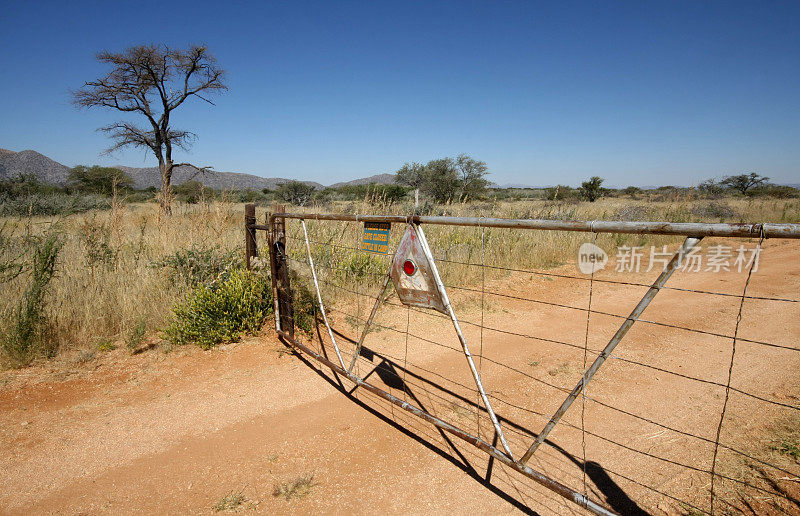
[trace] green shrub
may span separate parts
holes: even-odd
[[[33,174],[19,174],[18,176],[0,180],[0,196],[5,196],[9,198],[15,198],[22,197],[34,194],[42,194],[65,193],[64,189],[54,185],[43,183]]]
[[[703,221],[724,222],[728,219],[735,219],[740,217],[739,213],[727,203],[723,202],[712,201],[703,204],[699,204],[692,206],[691,213]]]
[[[293,296],[293,311],[295,327],[300,329],[305,332],[310,334],[314,327],[316,320],[318,303],[315,294],[308,288],[296,274],[292,274],[291,285]]]
[[[133,188],[134,182],[132,178],[126,173],[119,169],[110,167],[103,167],[96,165],[89,167],[80,165],[71,169],[68,175],[68,181],[71,188],[82,191],[110,195],[115,191],[128,190]]]
[[[130,329],[126,339],[126,347],[131,353],[135,352],[144,339],[147,327],[146,326],[146,322],[141,318],[134,327]]]
[[[125,196],[125,202],[130,203],[139,203],[151,201],[155,201],[155,193],[149,191],[143,190],[139,190],[130,193]]]
[[[385,265],[383,261],[373,255],[361,252],[354,252],[348,256],[344,257],[341,262],[340,270],[345,280],[351,279],[355,279],[359,281],[374,281],[382,279],[381,276],[385,275]]]
[[[0,336],[0,344],[4,353],[13,365],[25,365],[37,355],[52,356],[55,352],[50,335],[50,322],[46,314],[46,298],[50,283],[55,274],[56,260],[64,243],[57,234],[52,233],[44,237],[35,240],[30,267],[30,276],[28,284],[16,308],[10,316],[10,324]]]
[[[238,268],[226,278],[211,285],[201,284],[193,291],[185,302],[177,304],[173,309],[174,316],[172,322],[165,331],[166,338],[173,344],[195,343],[206,349],[218,344],[235,341],[245,334],[258,332],[273,310],[271,283],[266,275],[251,272]]]
[[[575,199],[579,197],[579,191],[568,186],[564,185],[558,185],[555,187],[545,188],[544,193],[545,199],[554,201],[568,199]]]
[[[791,186],[781,185],[766,184],[752,189],[748,193],[749,195],[763,197],[770,197],[782,199],[796,198],[800,196],[800,190]]]
[[[0,216],[24,216],[28,215],[39,216],[65,215],[84,212],[92,210],[105,210],[111,208],[108,198],[97,195],[87,195],[56,193],[49,194],[37,193],[15,197],[0,192]]]
[[[222,250],[216,246],[212,248],[204,249],[193,248],[186,250],[179,250],[173,254],[151,264],[155,267],[163,267],[169,269],[173,280],[181,280],[193,287],[199,284],[210,285],[218,281],[225,281],[233,270],[242,264],[242,257],[239,250]]]

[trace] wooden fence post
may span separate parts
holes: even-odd
[[[254,227],[256,221],[255,214],[255,204],[245,204],[245,240],[246,262],[246,266],[249,271],[251,268],[251,258],[258,256],[257,251],[256,231],[255,231]]]
[[[273,292],[275,300],[276,322],[276,330],[286,332],[290,338],[294,339],[294,328],[293,303],[289,272],[285,254],[286,239],[284,218],[273,218],[268,215],[268,224],[270,228],[268,233],[270,253],[270,264],[272,276]],[[273,205],[273,213],[285,213],[285,205]]]

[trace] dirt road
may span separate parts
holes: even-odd
[[[507,512],[580,513],[578,509],[549,491],[487,461],[487,457],[363,391],[346,396],[331,375],[300,359],[269,333],[207,352],[188,347],[165,353],[156,348],[131,357],[123,348],[88,358],[67,357],[51,365],[6,372],[0,378],[0,512],[11,514],[210,513],[220,509],[262,513],[469,513]],[[603,502],[610,498],[619,510],[675,513],[688,511],[678,501],[653,493],[653,489],[693,503],[706,503],[710,452],[724,392],[719,386],[685,379],[691,376],[724,383],[730,354],[730,339],[683,333],[667,327],[641,324],[632,331],[618,356],[651,365],[647,368],[616,360],[589,389],[592,399],[613,403],[615,411],[589,402],[584,423],[595,433],[584,440],[575,428],[560,426],[530,465],[582,491],[584,463],[587,469],[587,492]],[[496,411],[519,429],[508,434],[515,454],[521,452],[564,396],[558,389],[571,388],[582,371],[583,350],[485,331],[481,366],[487,388],[496,400],[519,400],[518,406],[497,401]],[[389,330],[372,333],[367,344],[377,355],[358,363],[361,375],[379,365],[393,369],[407,384],[399,387],[383,374],[372,375],[372,382],[411,397],[446,419],[475,429],[491,441],[485,422],[471,420],[472,394],[446,382],[470,383],[463,356],[416,339],[402,340]],[[798,405],[800,352],[742,344],[737,354],[735,388],[791,405]],[[586,313],[508,299],[491,301],[486,326],[583,343]],[[652,319],[732,333],[739,301],[733,296],[712,303],[680,291],[665,291],[646,314]],[[724,437],[732,446],[754,454],[766,452],[778,429],[795,411],[763,410],[763,417],[752,418],[755,402],[747,396],[732,397]],[[744,337],[796,346],[800,330],[797,304],[747,302],[740,333]],[[798,245],[778,242],[765,257],[751,293],[799,297]],[[576,306],[586,302],[586,285],[510,276],[491,285],[496,290]],[[388,327],[417,327],[417,333],[446,344],[457,343],[445,321],[387,306],[377,321]],[[595,286],[592,308],[625,314],[643,290],[607,284]],[[740,293],[744,276],[732,274],[677,277],[674,285]],[[617,317],[598,317],[592,321],[590,348],[601,348],[619,324]],[[723,472],[743,475],[740,455],[722,452]],[[479,316],[469,305],[469,294],[453,294],[466,320]],[[648,416],[672,431],[624,416],[619,409]],[[797,474],[798,464],[782,455],[764,456]],[[566,423],[580,425],[579,410],[567,414]],[[514,364],[522,372],[513,374],[495,364]],[[343,329],[348,324],[345,315],[330,314]],[[779,485],[796,498],[796,486],[791,482]],[[466,330],[470,342],[480,342],[477,329]],[[393,357],[412,357],[417,367],[410,367]],[[414,375],[447,378],[428,384]],[[602,440],[607,435],[617,436],[617,446]]]

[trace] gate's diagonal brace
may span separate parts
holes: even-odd
[[[351,373],[354,366],[360,353],[366,336],[383,298],[384,293],[391,279],[391,275],[387,273],[385,280],[381,289],[377,296],[375,303],[369,316],[364,329],[360,337],[348,368],[346,372]]]
[[[585,371],[582,378],[567,397],[559,408],[536,438],[531,446],[519,462],[525,464],[547,437],[553,428],[558,422],[612,352],[674,272],[680,267],[683,256],[700,242],[701,238],[687,237],[682,245],[650,288],[589,368]]]
[[[312,275],[322,316],[323,316],[323,320],[334,347],[335,352],[342,369],[346,367],[337,344],[332,330],[327,319],[326,312],[323,303],[312,257],[305,221],[301,219],[301,224],[304,232],[305,242],[308,254],[308,260]]]
[[[477,370],[456,316],[439,273],[429,246],[424,232],[420,226],[416,224],[416,228],[422,249],[429,263],[432,275],[442,299],[444,305],[453,324],[477,387],[504,450],[508,457],[513,461],[513,456],[496,415],[486,394],[482,384],[480,375]]]

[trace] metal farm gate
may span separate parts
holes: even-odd
[[[424,439],[437,442],[463,469],[487,485],[502,484],[498,489],[516,507],[525,511],[574,512],[579,506],[595,514],[800,513],[800,469],[797,446],[800,430],[800,245],[799,224],[726,224],[542,220],[422,216],[286,213],[279,205],[258,225],[253,204],[245,212],[248,266],[257,253],[256,230],[266,231],[277,331],[289,346],[326,366],[347,396],[363,398],[403,428],[415,424],[398,407],[429,424],[412,430]],[[564,265],[564,250],[576,251],[579,271]],[[456,437],[489,456],[474,454],[450,438]]]

